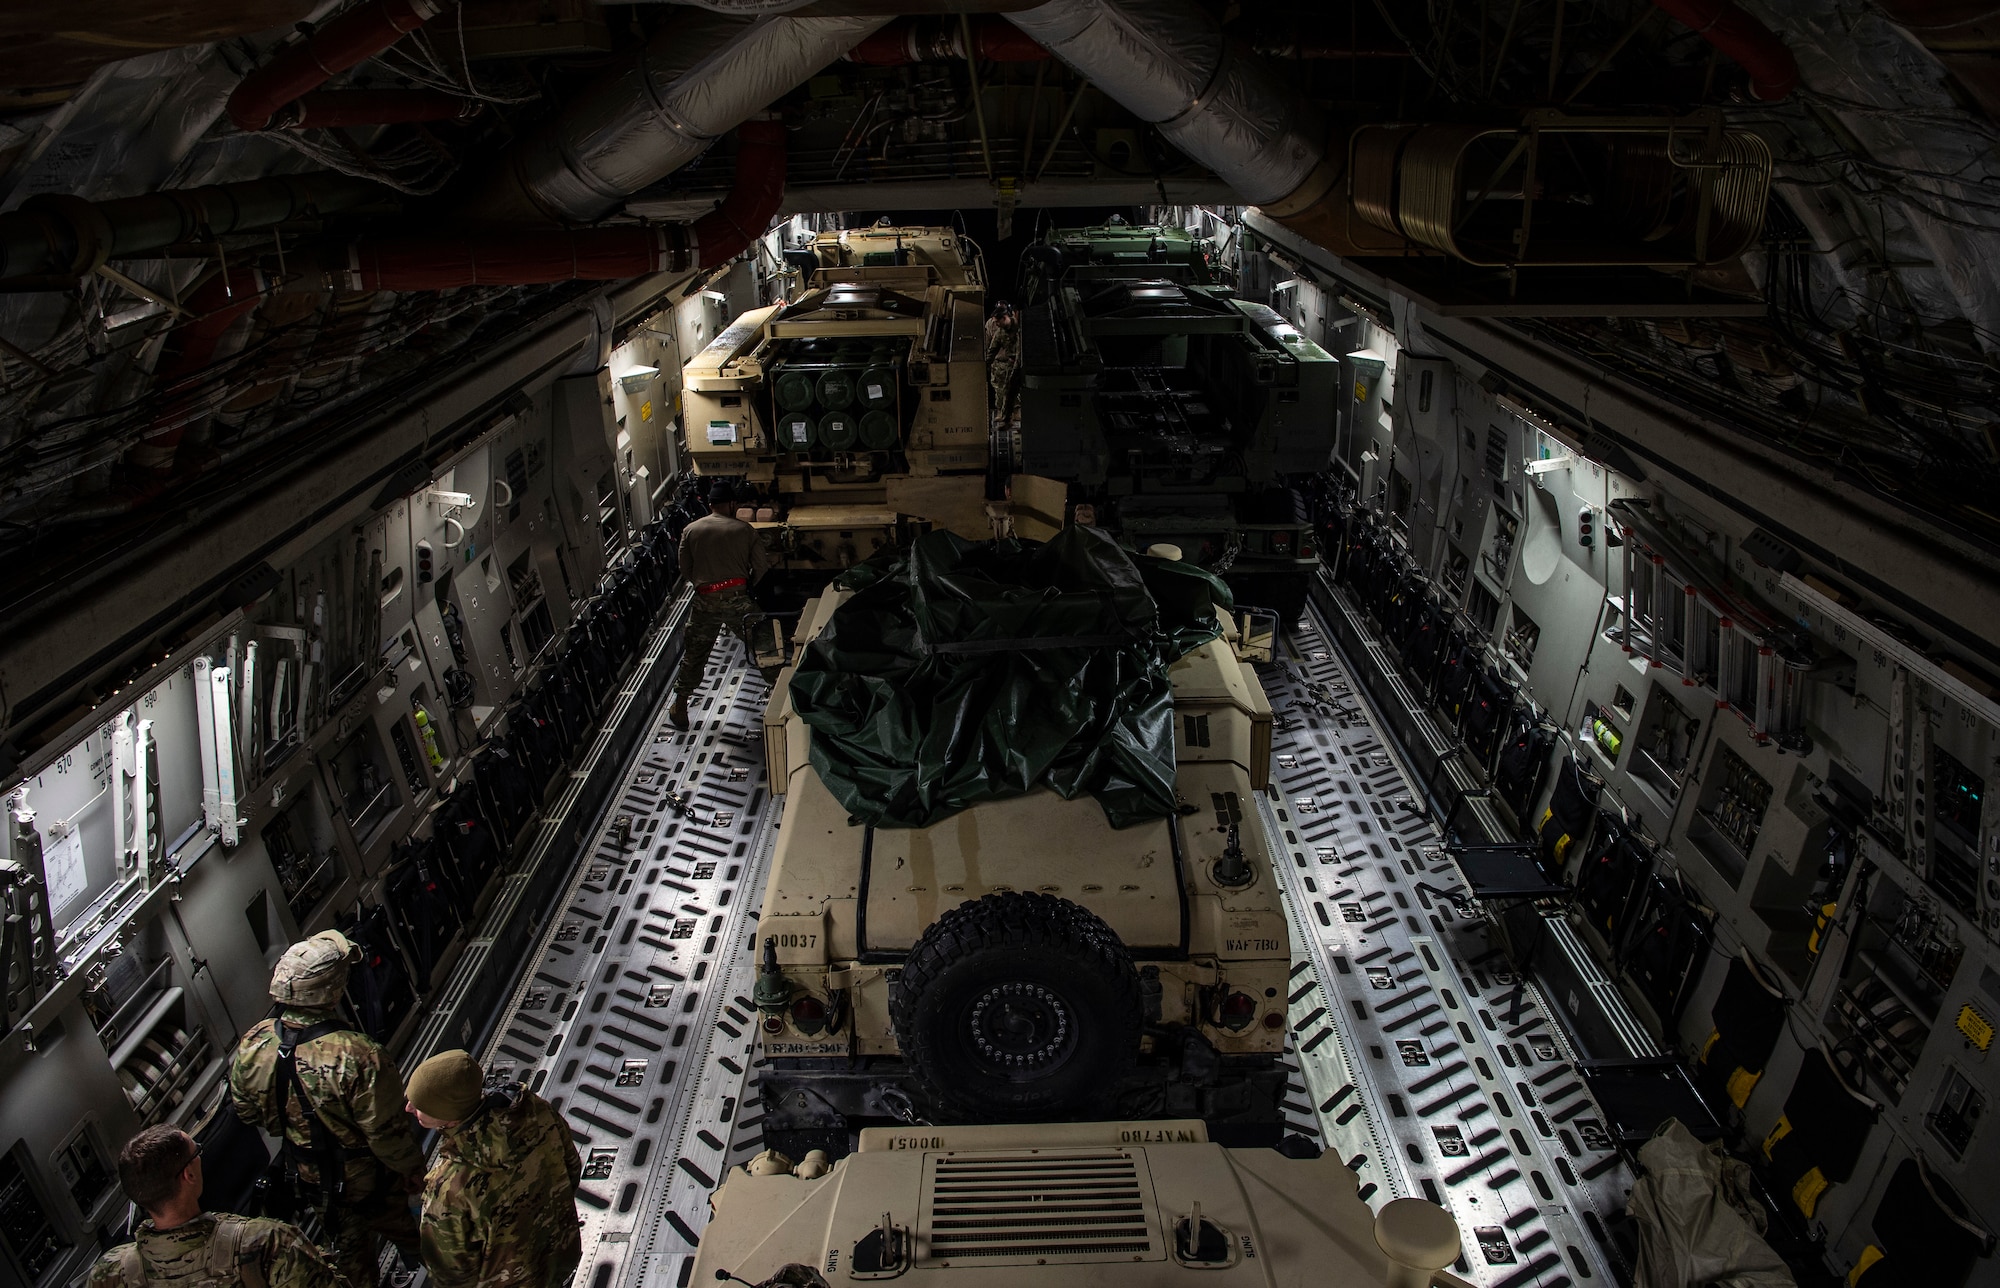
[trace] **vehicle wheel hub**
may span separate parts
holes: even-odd
[[[1055,992],[1041,985],[1022,981],[1013,981],[989,987],[976,998],[969,1013],[970,1036],[976,1053],[990,1066],[1012,1073],[1037,1072],[1056,1066],[1065,1059],[1073,1045],[1074,1028],[1068,1006]]]

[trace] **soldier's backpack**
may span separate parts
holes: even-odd
[[[214,1110],[193,1131],[203,1159],[204,1201],[211,1212],[254,1213],[255,1187],[273,1159],[261,1129],[238,1118],[232,1096],[223,1092]]]
[[[203,1272],[197,1279],[175,1281],[175,1288],[269,1288],[266,1279],[255,1255],[246,1255],[243,1246],[248,1230],[245,1218],[220,1213],[215,1219],[214,1235],[209,1241]],[[152,1288],[136,1243],[121,1245],[115,1252],[126,1288]]]

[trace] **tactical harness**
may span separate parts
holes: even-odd
[[[273,1034],[279,1044],[272,1091],[275,1118],[278,1124],[279,1150],[270,1170],[257,1184],[262,1211],[288,1219],[295,1215],[299,1190],[298,1149],[290,1137],[287,1110],[288,1096],[295,1091],[306,1115],[311,1145],[311,1160],[318,1173],[325,1236],[331,1240],[337,1233],[337,1204],[345,1189],[346,1151],[307,1096],[296,1071],[296,1047],[335,1032],[354,1031],[351,1025],[337,1018],[290,1031],[274,1007]],[[272,1211],[288,1203],[294,1208],[289,1212]]]
[[[243,1253],[243,1242],[249,1225],[245,1219],[224,1214],[216,1216],[214,1231],[206,1250],[205,1267],[209,1283],[240,1284],[247,1288],[269,1288],[257,1255]],[[150,1282],[144,1260],[136,1242],[118,1247],[116,1254],[126,1288],[149,1288]]]

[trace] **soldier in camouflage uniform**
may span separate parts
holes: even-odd
[[[287,1096],[284,1134],[292,1144],[301,1182],[326,1221],[332,1258],[355,1288],[375,1288],[379,1277],[379,1238],[389,1238],[410,1260],[418,1248],[417,1232],[408,1199],[421,1188],[424,1162],[403,1107],[404,1091],[399,1071],[378,1042],[358,1031],[343,1026],[295,1046],[297,1084]],[[274,1020],[291,1033],[339,1021],[337,1009],[359,949],[338,932],[328,930],[290,947],[274,971],[270,991],[275,1003],[271,1015],[251,1028],[240,1041],[229,1071],[230,1091],[238,1117],[276,1136],[279,1132],[275,1087],[279,1050]],[[316,1113],[344,1156],[336,1198],[327,1203],[325,1182],[316,1163],[308,1113]]]
[[[758,610],[746,591],[773,565],[768,547],[756,530],[735,516],[738,505],[755,502],[755,492],[746,484],[735,488],[717,479],[710,486],[710,514],[687,525],[679,544],[680,571],[696,589],[683,633],[683,651],[668,717],[677,729],[689,728],[687,704],[699,687],[716,640],[725,630],[742,638],[747,653],[754,657],[746,617]],[[776,669],[763,672],[767,681],[775,681]]]
[[[148,1214],[135,1230],[135,1242],[119,1246],[101,1257],[89,1273],[88,1288],[348,1288],[327,1258],[296,1228],[284,1222],[201,1212],[202,1174],[199,1146],[186,1132],[167,1124],[144,1129],[118,1155],[118,1177],[126,1196]]]
[[[1010,303],[999,300],[986,324],[984,349],[988,373],[992,422],[995,428],[1003,430],[1010,428],[1015,417],[1018,387],[1017,377],[1020,363],[1020,329],[1018,316]]]
[[[409,1107],[423,1127],[440,1131],[439,1143],[425,1183],[421,1216],[422,1259],[436,1288],[563,1288],[573,1276],[582,1256],[574,1192],[583,1168],[569,1126],[552,1106],[517,1081],[486,1086],[479,1065],[463,1050],[434,1055],[415,1070],[409,1082]]]

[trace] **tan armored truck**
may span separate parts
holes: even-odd
[[[878,828],[853,823],[808,759],[813,733],[793,706],[787,669],[765,715],[769,780],[787,797],[758,929],[760,1033],[766,1142],[797,1157],[814,1146],[842,1152],[853,1130],[873,1124],[1166,1116],[1203,1117],[1231,1143],[1270,1143],[1278,1139],[1290,945],[1269,845],[1253,797],[1269,780],[1271,712],[1234,624],[1170,665],[1176,815],[1115,830],[1093,798],[1065,799],[1045,787],[976,805],[924,828]],[[796,639],[795,663],[853,591],[833,588],[807,604]]]
[[[984,504],[989,447],[982,268],[970,246],[947,229],[875,228],[823,234],[812,249],[817,267],[797,300],[746,312],[687,363],[683,372],[683,416],[689,457],[697,474],[742,477],[761,486],[775,504],[760,521],[782,555],[781,569],[821,576],[839,571],[935,527],[977,538],[992,535]]]
[[[707,1285],[726,1278],[758,1288],[830,1288],[909,1275],[908,1283],[973,1288],[986,1284],[1070,1288],[1175,1284],[1363,1288],[1463,1288],[1464,1281],[1441,1271],[1460,1255],[1460,1233],[1447,1211],[1420,1198],[1393,1199],[1376,1215],[1357,1195],[1357,1177],[1332,1154],[1302,1159],[1264,1148],[1226,1148],[1210,1141],[1199,1121],[868,1129],[857,1151],[835,1163],[814,1156],[797,1165],[768,1153],[730,1172],[712,1198],[713,1219],[703,1232],[689,1283]]]

